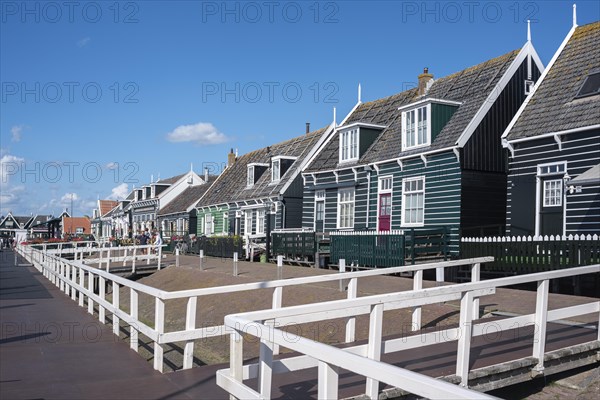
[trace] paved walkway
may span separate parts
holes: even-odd
[[[14,265],[14,255],[3,251],[0,255],[0,399],[224,399],[229,396],[215,385],[215,371],[224,366],[206,366],[165,374],[154,371],[151,364],[129,349],[128,344],[113,336],[110,326],[101,324],[31,267]],[[498,336],[476,338],[472,346],[472,367],[478,368],[513,359],[530,355],[532,336],[528,328],[515,331],[507,331]],[[383,356],[384,361],[432,376],[448,375],[454,373],[456,342],[439,344]],[[299,373],[274,376],[273,398],[302,399],[316,396],[316,370],[307,370]],[[550,324],[547,351],[595,340],[597,334],[595,330]],[[340,377],[340,397],[356,395],[364,391],[364,379],[344,372]],[[18,263],[26,262],[19,257]]]
[[[114,336],[110,327],[102,324],[60,291],[32,267],[15,266],[13,253],[4,251],[0,255],[0,399],[199,399],[227,397],[224,391],[216,386],[214,375],[217,365],[169,374],[161,374],[153,369],[151,364],[129,349],[128,345]],[[19,264],[26,261],[19,257]]]

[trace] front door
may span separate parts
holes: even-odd
[[[315,231],[318,232],[323,232],[324,228],[324,221],[325,201],[323,200],[319,200],[315,202]]]
[[[563,199],[563,180],[556,175],[551,177],[544,177],[540,178],[540,198],[539,213],[540,235],[563,235]]]
[[[391,227],[391,193],[379,194],[379,201],[378,224],[378,231],[389,231]]]

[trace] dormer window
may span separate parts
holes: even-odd
[[[450,120],[455,112],[462,103],[452,100],[433,98],[426,98],[416,102],[402,106],[397,109],[401,111],[402,125],[402,151],[429,146],[436,137]]]
[[[271,161],[271,181],[276,182],[280,181],[287,171],[295,161],[298,157],[284,156],[274,156]]]
[[[403,112],[402,115],[402,129],[403,135],[402,146],[402,150],[406,150],[419,147],[427,146],[431,144],[431,133],[430,104]]]
[[[272,162],[272,176],[271,180],[274,181],[279,181],[280,179],[281,165],[281,160],[279,159],[274,159]]]
[[[259,180],[262,175],[267,169],[269,166],[269,164],[263,163],[250,163],[247,167],[247,187],[252,187]]]
[[[358,160],[359,138],[359,128],[352,129],[340,132],[340,162],[352,161],[353,160]]]
[[[254,185],[254,166],[248,166],[247,177],[247,186],[250,187]]]

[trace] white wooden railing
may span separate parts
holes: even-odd
[[[105,271],[86,265],[85,260],[67,260],[56,254],[41,251],[30,246],[19,246],[18,251],[53,283],[79,303],[83,307],[87,302],[88,312],[94,314],[94,304],[98,304],[98,316],[100,321],[106,323],[106,313],[114,314],[113,329],[118,333],[120,320],[129,325],[131,330],[131,348],[137,351],[137,332],[141,332],[154,342],[154,368],[163,372],[163,353],[164,345],[176,342],[185,342],[183,368],[187,369],[192,367],[194,342],[204,338],[228,335],[230,332],[224,324],[200,328],[195,326],[198,299],[204,296],[256,290],[270,288],[274,289],[272,296],[272,309],[279,309],[283,301],[283,288],[287,287],[327,282],[347,282],[347,300],[357,299],[359,279],[382,275],[414,271],[414,289],[420,289],[423,284],[423,271],[438,268],[448,268],[465,265],[471,265],[473,281],[479,281],[479,263],[494,261],[492,257],[488,257],[383,269],[258,282],[208,288],[184,290],[170,292],[157,289],[125,279]],[[165,302],[178,299],[187,299],[185,330],[165,332]],[[155,305],[155,323],[152,327],[140,321],[138,317],[138,301],[139,293],[144,293],[150,296]],[[130,288],[130,313],[120,310],[118,292],[121,287]],[[345,328],[346,343],[355,341],[355,318],[348,318]],[[416,304],[412,316],[413,330],[421,329],[421,306]],[[105,285],[112,285],[113,298],[111,304],[106,300]],[[98,281],[99,293],[93,293],[94,281]],[[474,310],[479,308],[474,305]]]
[[[507,331],[519,326],[535,324],[531,356],[538,361],[533,371],[543,371],[546,340],[547,322],[588,314],[599,314],[600,301],[552,310],[548,310],[549,280],[600,272],[600,264],[589,266],[410,291],[244,313],[226,316],[225,325],[230,331],[230,368],[217,371],[217,384],[229,392],[233,397],[247,399],[271,398],[272,374],[298,371],[318,367],[318,398],[334,399],[338,397],[338,368],[366,377],[365,395],[377,400],[379,381],[418,395],[434,399],[457,398],[485,398],[484,394],[470,392],[444,382],[438,381],[379,361],[382,355],[431,345],[435,343],[457,341],[456,373],[462,387],[467,387],[470,369],[469,361],[472,338],[494,332]],[[460,299],[460,326],[440,331],[387,340],[382,339],[383,311],[421,306]],[[536,313],[488,322],[472,323],[478,317],[474,313],[477,297],[493,293],[497,288],[537,281]],[[320,343],[275,327],[341,318],[354,318],[360,315],[369,315],[368,343],[342,349]],[[244,337],[253,336],[260,340],[259,363],[243,365],[243,349]],[[280,345],[302,355],[274,361],[275,350]],[[244,380],[258,378],[258,391],[244,384]],[[600,340],[600,331],[596,339]]]
[[[135,246],[105,247],[79,247],[55,249],[46,250],[46,254],[53,255],[60,257],[64,255],[73,255],[74,259],[86,264],[97,264],[98,268],[110,271],[111,263],[118,262],[122,262],[122,266],[125,267],[129,261],[132,273],[136,273],[136,261],[146,261],[146,265],[149,265],[151,261],[156,261],[158,270],[160,271],[163,257],[162,250],[163,246],[149,245],[137,245]],[[154,254],[153,250],[157,250]]]

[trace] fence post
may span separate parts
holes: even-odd
[[[203,271],[203,265],[204,251],[205,250],[201,249],[199,251],[199,266],[201,271]]]
[[[176,248],[175,254],[176,260],[176,267],[179,267],[179,257],[180,251],[179,253],[179,248]]]
[[[111,247],[109,247],[107,251],[106,271],[109,272],[110,268],[111,252]]]
[[[338,385],[339,387],[338,379],[338,368],[334,366],[328,364],[322,361],[318,361],[318,399],[338,399]]]
[[[138,295],[137,291],[130,287],[130,315],[132,320],[132,324],[130,326],[130,348],[136,352],[138,352],[138,330],[135,325],[136,321],[138,321]]]
[[[236,381],[241,383],[243,380],[243,337],[240,331],[234,330],[230,336],[230,370],[231,378]],[[230,396],[231,400],[235,397]]]
[[[137,246],[134,245],[133,251],[132,264],[132,273],[135,273],[136,271],[136,258]]]
[[[79,292],[79,306],[82,307],[84,306],[84,296],[83,289],[85,289],[85,284],[84,286],[85,278],[85,271],[83,268],[79,268],[79,285],[81,288]]]
[[[119,286],[117,282],[113,281],[112,284],[112,301],[113,307],[117,310],[119,310],[120,306],[119,296],[120,294],[119,290]],[[116,312],[113,311],[112,321],[113,327],[113,333],[117,336],[119,336],[120,322]]]
[[[158,258],[157,265],[157,269],[160,270],[161,270],[162,256],[162,245],[159,245],[157,252]]]
[[[89,291],[88,300],[88,313],[93,315],[93,311],[94,303],[92,299],[92,296],[94,292],[94,277],[92,273],[88,271],[88,293]]]
[[[197,297],[195,296],[188,299],[186,314],[186,331],[190,331],[195,329],[196,316],[197,304]],[[183,369],[188,369],[192,368],[193,364],[194,343],[193,339],[186,342],[184,350]]]
[[[152,249],[151,245],[148,245],[147,249],[146,247],[146,254],[147,256],[146,261],[146,265],[149,265],[150,263],[150,258],[152,253]]]
[[[272,309],[277,309],[281,308],[282,304],[282,295],[283,287],[279,286],[275,288],[273,293],[272,304]],[[273,354],[278,355],[279,353],[279,345],[275,344],[273,344]]]
[[[346,343],[350,343],[355,341],[355,333],[356,317],[349,317],[346,323],[346,332],[345,336]],[[349,282],[348,288],[347,299],[353,299],[357,297],[357,278],[351,278]]]
[[[471,272],[471,281],[474,282],[479,282],[480,280],[480,263],[476,263],[472,265]],[[479,319],[480,314],[479,309],[480,303],[480,299],[476,297],[473,301],[473,319]]]
[[[378,361],[380,361],[381,356],[382,344],[383,307],[383,304],[379,303],[371,306],[369,325],[369,334],[367,346],[367,358]],[[371,378],[367,378],[366,383],[366,389],[365,394],[372,399],[378,399],[379,383],[377,380]]]
[[[538,362],[533,371],[541,373],[544,369],[544,360],[547,323],[548,302],[549,280],[538,281],[537,287],[536,308],[534,325],[533,352],[533,357],[537,359]]]
[[[154,344],[154,369],[162,373],[163,371],[163,358],[164,350],[163,345],[158,342],[164,332],[164,301],[156,296],[155,301],[155,331],[157,332],[158,336],[157,340]]]
[[[283,257],[282,255],[278,255],[277,258],[277,279],[279,280],[283,279]]]
[[[456,374],[461,380],[460,386],[467,387],[468,385],[468,378],[470,354],[470,350],[472,331],[473,292],[468,291],[462,294],[460,311],[459,334],[457,355]]]
[[[98,277],[99,294],[100,300],[105,300],[105,278],[101,276]],[[106,323],[105,318],[105,309],[103,305],[99,303],[98,302],[99,314],[99,321],[104,324]]]
[[[238,254],[239,253],[235,252],[233,254],[233,276],[238,276]]]
[[[412,314],[412,331],[417,331],[421,329],[422,317],[422,306],[414,306]],[[413,278],[413,291],[422,290],[423,280],[423,270],[415,271]]]
[[[125,247],[124,252],[123,262],[122,266],[124,267],[126,266],[126,262],[128,251],[127,247],[126,249]]]
[[[338,264],[339,262],[339,273],[341,274],[345,273],[345,259],[339,259]],[[339,279],[339,291],[342,292],[344,291],[344,284],[343,279]]]

